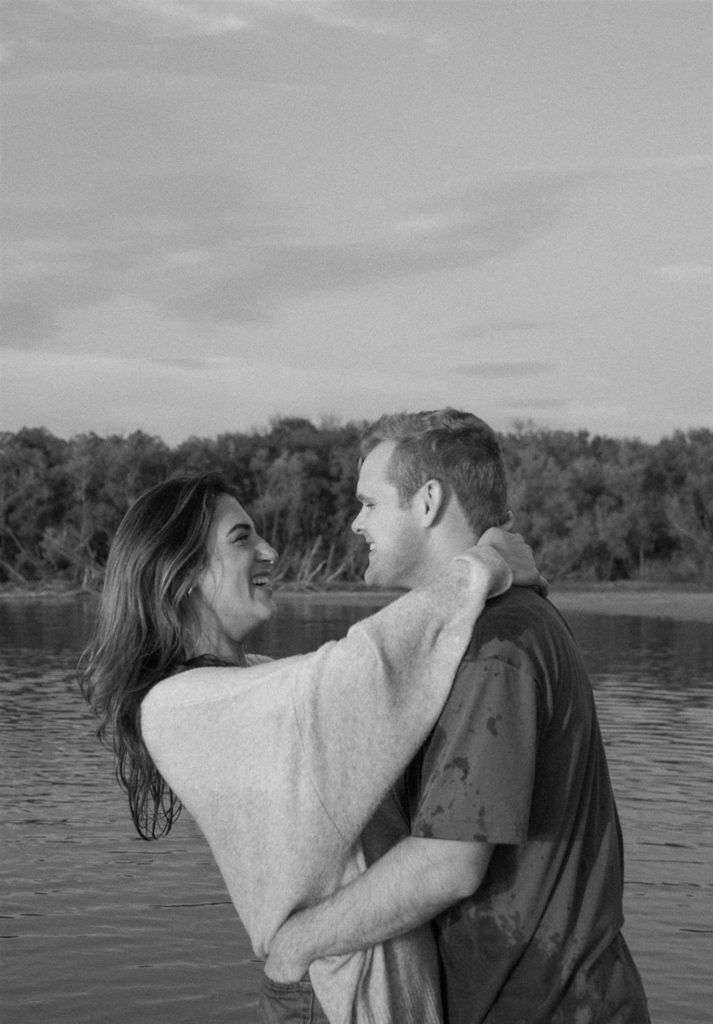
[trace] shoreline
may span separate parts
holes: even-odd
[[[713,624],[713,590],[696,584],[655,584],[621,583],[585,584],[573,582],[550,586],[548,598],[562,613],[585,613],[653,618],[665,618],[677,621],[690,621]],[[398,591],[380,592],[363,588],[359,590],[311,591],[285,590],[277,592],[278,600],[295,600],[307,597],[327,603],[372,603],[379,592],[390,600],[398,596]]]
[[[694,583],[583,583],[568,581],[550,586],[549,598],[556,607],[565,614],[569,612],[671,619],[677,621],[694,621],[702,623],[713,623],[713,590]],[[399,591],[380,591],[355,584],[353,588],[301,589],[288,585],[284,589],[276,588],[275,593],[277,600],[286,602],[312,600],[330,604],[374,604],[381,595],[387,602],[398,596]],[[0,590],[0,602],[46,601],[59,600],[96,600],[98,593],[79,589],[52,587],[35,590],[14,587]]]
[[[638,585],[596,584],[586,585],[567,584],[551,587],[548,598],[562,613],[579,612],[603,615],[631,615],[644,618],[669,618],[676,622],[713,623],[713,591],[688,584],[679,585],[669,584],[642,588]],[[278,600],[291,600],[302,599],[306,596],[332,604],[350,603],[355,604],[371,604],[379,592],[372,590],[340,591],[286,591],[278,591]],[[390,600],[400,595],[397,591],[382,592]]]
[[[610,615],[625,615],[649,618],[664,618],[682,622],[687,621],[713,624],[713,591],[680,590],[663,587],[650,590],[613,590],[606,587],[593,591],[553,587],[548,595],[553,604],[564,614],[571,612]]]

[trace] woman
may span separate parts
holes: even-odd
[[[343,641],[328,643],[312,654],[271,661],[245,653],[247,635],[275,613],[269,573],[277,554],[258,534],[234,492],[217,474],[172,479],[143,494],[125,515],[111,547],[96,629],[82,664],[82,690],[100,718],[99,736],[113,741],[118,779],[127,791],[133,822],[143,839],[167,834],[184,804],[202,828],[257,955],[264,958],[277,928],[295,908],[326,894],[366,867],[365,848],[371,860],[404,833],[406,823],[390,797],[378,806],[434,724],[485,598],[508,589],[513,573],[492,547],[482,544],[454,561],[442,578],[430,587],[413,591],[351,629]],[[309,973],[319,1000],[313,998],[309,979],[290,987],[264,980],[261,1007],[263,1021],[291,1020],[290,1009],[306,1002],[313,1008],[304,1020],[324,1021],[320,1001],[331,1024],[365,1021],[434,1024],[440,1020],[437,964],[428,928],[369,950],[315,963]],[[490,530],[520,568],[518,582],[535,582],[538,573],[521,538]]]

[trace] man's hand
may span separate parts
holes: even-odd
[[[536,586],[545,597],[549,588],[547,580],[540,574],[536,566],[532,550],[521,535],[511,532],[513,521],[511,512],[508,520],[503,526],[490,528],[483,533],[478,542],[478,546],[483,545],[488,545],[494,548],[509,565],[513,575],[513,585],[526,586]]]
[[[432,919],[444,910],[476,891],[486,872],[493,847],[487,843],[467,842],[407,837],[348,884],[316,904],[295,912],[278,930],[271,944],[264,970],[268,977],[279,982],[293,982],[302,978],[313,960],[329,955],[348,954],[405,933]]]
[[[300,949],[299,942],[299,930],[294,927],[294,918],[288,918],[278,930],[273,938],[265,966],[265,972],[270,979],[283,983],[287,983],[299,981],[305,976],[313,957],[306,953],[304,948]]]

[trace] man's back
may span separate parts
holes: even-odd
[[[408,775],[414,836],[496,844],[486,877],[474,896],[455,905],[436,918],[449,1024],[537,1022],[642,1024],[649,1020],[641,980],[619,931],[622,925],[623,860],[621,834],[590,685],[583,662],[566,624],[554,607],[528,588],[518,588],[490,602],[480,619],[437,727]]]

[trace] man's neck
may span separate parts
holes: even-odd
[[[424,556],[419,566],[415,579],[411,586],[424,586],[430,584],[437,577],[444,572],[449,563],[460,554],[477,543],[477,539],[468,525],[442,523],[434,528],[424,551]]]

